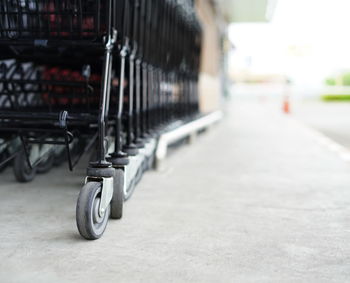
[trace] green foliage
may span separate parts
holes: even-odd
[[[350,94],[326,94],[321,96],[322,100],[327,102],[336,101],[349,101],[350,103]]]
[[[335,78],[327,78],[325,82],[327,84],[325,85],[331,86],[335,86],[336,85],[336,81]]]
[[[350,86],[350,73],[346,73],[342,75],[342,85],[346,86]]]
[[[350,86],[350,72],[346,72],[348,73],[344,73],[339,76],[338,77],[341,84],[339,85],[344,86]],[[337,78],[333,77],[330,77],[325,80],[326,85],[331,86],[333,86],[337,85]]]

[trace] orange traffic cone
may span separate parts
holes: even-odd
[[[286,114],[290,114],[290,106],[289,97],[287,96],[285,96],[283,103],[283,112]]]

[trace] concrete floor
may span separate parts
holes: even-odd
[[[169,157],[162,172],[150,172],[145,175],[131,200],[126,203],[124,220],[110,221],[103,239],[96,241],[86,241],[80,238],[75,226],[75,203],[84,175],[83,167],[72,174],[63,167],[37,178],[33,183],[23,185],[15,183],[10,170],[1,175],[0,222],[0,282],[318,282],[348,282],[350,277],[350,167],[332,152],[316,143],[309,131],[293,120],[266,106],[247,102],[231,106],[230,113],[222,123],[200,138],[196,144],[182,147]]]
[[[311,100],[309,101],[300,101],[292,104],[293,115],[303,122],[330,137],[337,142],[350,149],[350,130],[346,130],[350,128],[350,102],[323,102],[319,100]]]

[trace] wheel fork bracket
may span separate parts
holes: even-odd
[[[103,217],[107,208],[111,201],[113,196],[113,177],[97,177],[87,176],[85,179],[85,184],[90,181],[102,181],[101,202],[100,200],[99,210],[99,214],[102,218]]]

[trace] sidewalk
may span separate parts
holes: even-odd
[[[305,123],[311,126],[319,131],[324,133],[331,138],[337,142],[350,149],[350,131],[348,130],[350,125],[350,102],[329,102],[317,101],[310,100],[312,101],[303,101],[292,105],[293,116],[294,115]]]
[[[75,225],[75,202],[84,174],[83,168],[67,177],[66,168],[59,168],[46,175],[38,177],[34,183],[22,185],[15,183],[9,170],[1,176],[0,193],[0,282],[246,282],[347,282],[350,276],[350,167],[335,154],[316,142],[308,130],[290,118],[266,106],[246,102],[232,105],[229,114],[223,122],[204,135],[193,145],[182,147],[165,161],[166,170],[159,172],[150,172],[145,175],[130,201],[126,203],[123,221],[110,221],[105,234],[101,240],[90,242],[83,240],[78,236]]]

